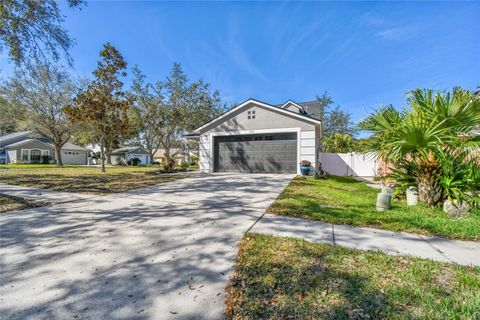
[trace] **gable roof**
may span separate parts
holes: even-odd
[[[280,108],[285,109],[290,105],[292,105],[298,108],[300,112],[304,112],[305,111],[303,106],[302,106],[291,100],[288,100],[288,101],[284,103],[284,104],[280,106]]]
[[[86,151],[90,151],[90,149],[73,144],[74,143],[66,142],[62,148],[63,151],[63,149],[67,150],[71,150]]]
[[[117,153],[129,153],[138,149],[140,149],[145,152],[147,152],[143,147],[139,146],[126,146],[128,147],[123,147],[116,149],[112,151],[112,154]]]
[[[8,144],[3,146],[2,148],[14,148],[19,147],[26,144],[33,142],[38,142],[50,148],[53,148],[53,145],[43,142],[38,139],[32,138],[28,138],[30,139],[26,139],[18,141],[14,143]]]
[[[16,132],[0,136],[0,148],[12,148],[17,147],[23,145],[28,142],[37,141],[54,149],[54,146],[49,138],[39,135],[32,131],[22,131],[20,132]],[[79,146],[69,142],[66,142],[62,148],[62,149],[70,150],[85,151],[89,151],[89,149]]]
[[[32,131],[22,131],[18,132],[14,132],[6,134],[0,136],[0,146],[5,145],[7,145],[9,141],[18,139],[19,138],[28,138],[31,133],[32,135]]]
[[[254,104],[271,110],[276,112],[283,113],[290,116],[309,123],[317,124],[321,124],[321,120],[313,118],[307,115],[284,109],[278,106],[273,105],[254,99],[249,99],[236,106],[224,113],[218,117],[206,123],[200,127],[194,130],[187,136],[191,136],[198,135],[202,129],[213,124],[220,122],[231,114],[251,104]]]

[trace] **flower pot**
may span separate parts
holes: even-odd
[[[305,166],[301,166],[300,168],[301,174],[305,176],[309,175],[310,171],[310,167]]]
[[[382,211],[389,210],[391,207],[391,194],[385,193],[379,193],[377,196],[376,210],[378,211]]]

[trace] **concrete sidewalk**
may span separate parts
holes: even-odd
[[[443,262],[451,262],[463,265],[480,266],[480,242],[450,240],[437,237],[430,237],[402,232],[394,232],[370,228],[358,228],[345,225],[334,225],[322,222],[266,214],[251,228],[250,232],[268,234],[287,237],[302,238],[308,241],[334,244],[350,248],[365,250],[377,250],[393,255],[415,256]]]

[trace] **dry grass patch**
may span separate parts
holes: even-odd
[[[62,191],[83,193],[102,194],[121,192],[177,180],[187,176],[184,174],[164,174],[158,173],[158,168],[150,167],[108,167],[103,174],[98,167],[66,167],[62,168],[54,167],[38,167],[23,169],[14,169],[4,170],[0,175],[0,183],[19,185]]]
[[[0,195],[0,213],[10,211],[20,210],[37,207],[43,206],[47,205],[47,203],[39,201],[33,200],[29,200],[21,198],[4,195]]]

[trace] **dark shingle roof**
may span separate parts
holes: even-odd
[[[313,101],[302,102],[298,103],[298,104],[302,106],[307,112],[311,117],[322,120],[323,115],[320,108],[320,101],[316,100]]]

